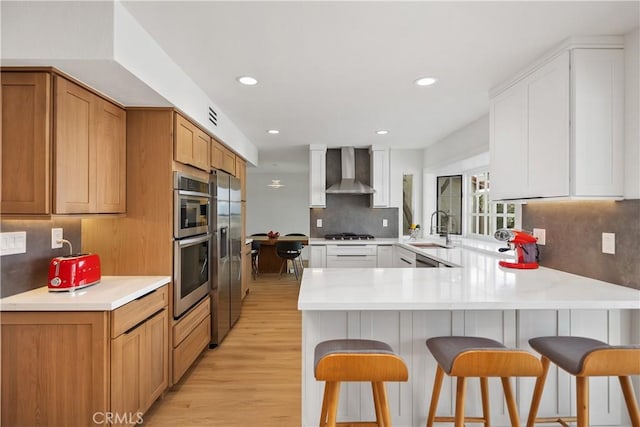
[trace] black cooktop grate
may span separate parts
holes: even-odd
[[[338,234],[329,234],[323,237],[327,240],[370,240],[374,239],[374,236],[367,234],[344,233],[340,233]]]

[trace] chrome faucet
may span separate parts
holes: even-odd
[[[436,210],[431,214],[430,225],[430,234],[433,235],[436,231],[440,237],[445,237],[445,245],[448,246],[452,243],[449,237],[449,215],[445,212],[441,210]],[[436,225],[434,228],[433,221],[434,217],[439,214],[444,215],[443,225],[439,227]]]

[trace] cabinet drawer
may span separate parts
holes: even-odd
[[[173,350],[173,383],[177,383],[187,370],[210,341],[211,329],[210,314],[199,323],[193,331],[183,341],[180,345]]]
[[[164,307],[168,306],[168,297],[167,286],[165,285],[113,311],[111,315],[111,338],[117,337],[129,329],[147,318]]]
[[[173,332],[173,347],[177,347],[201,322],[206,317],[210,315],[210,298],[206,296],[192,311],[186,315],[175,324]]]

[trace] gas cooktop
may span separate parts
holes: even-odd
[[[344,233],[338,234],[330,234],[323,236],[327,240],[371,240],[375,238],[374,236],[366,234]]]

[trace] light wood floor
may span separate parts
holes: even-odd
[[[295,280],[285,276],[281,279],[276,275],[261,275],[257,280],[250,283],[250,290],[244,301],[240,319],[219,347],[213,350],[206,350],[183,379],[154,404],[144,417],[144,424],[152,427],[157,426],[301,426],[301,315],[297,310],[298,284]]]

